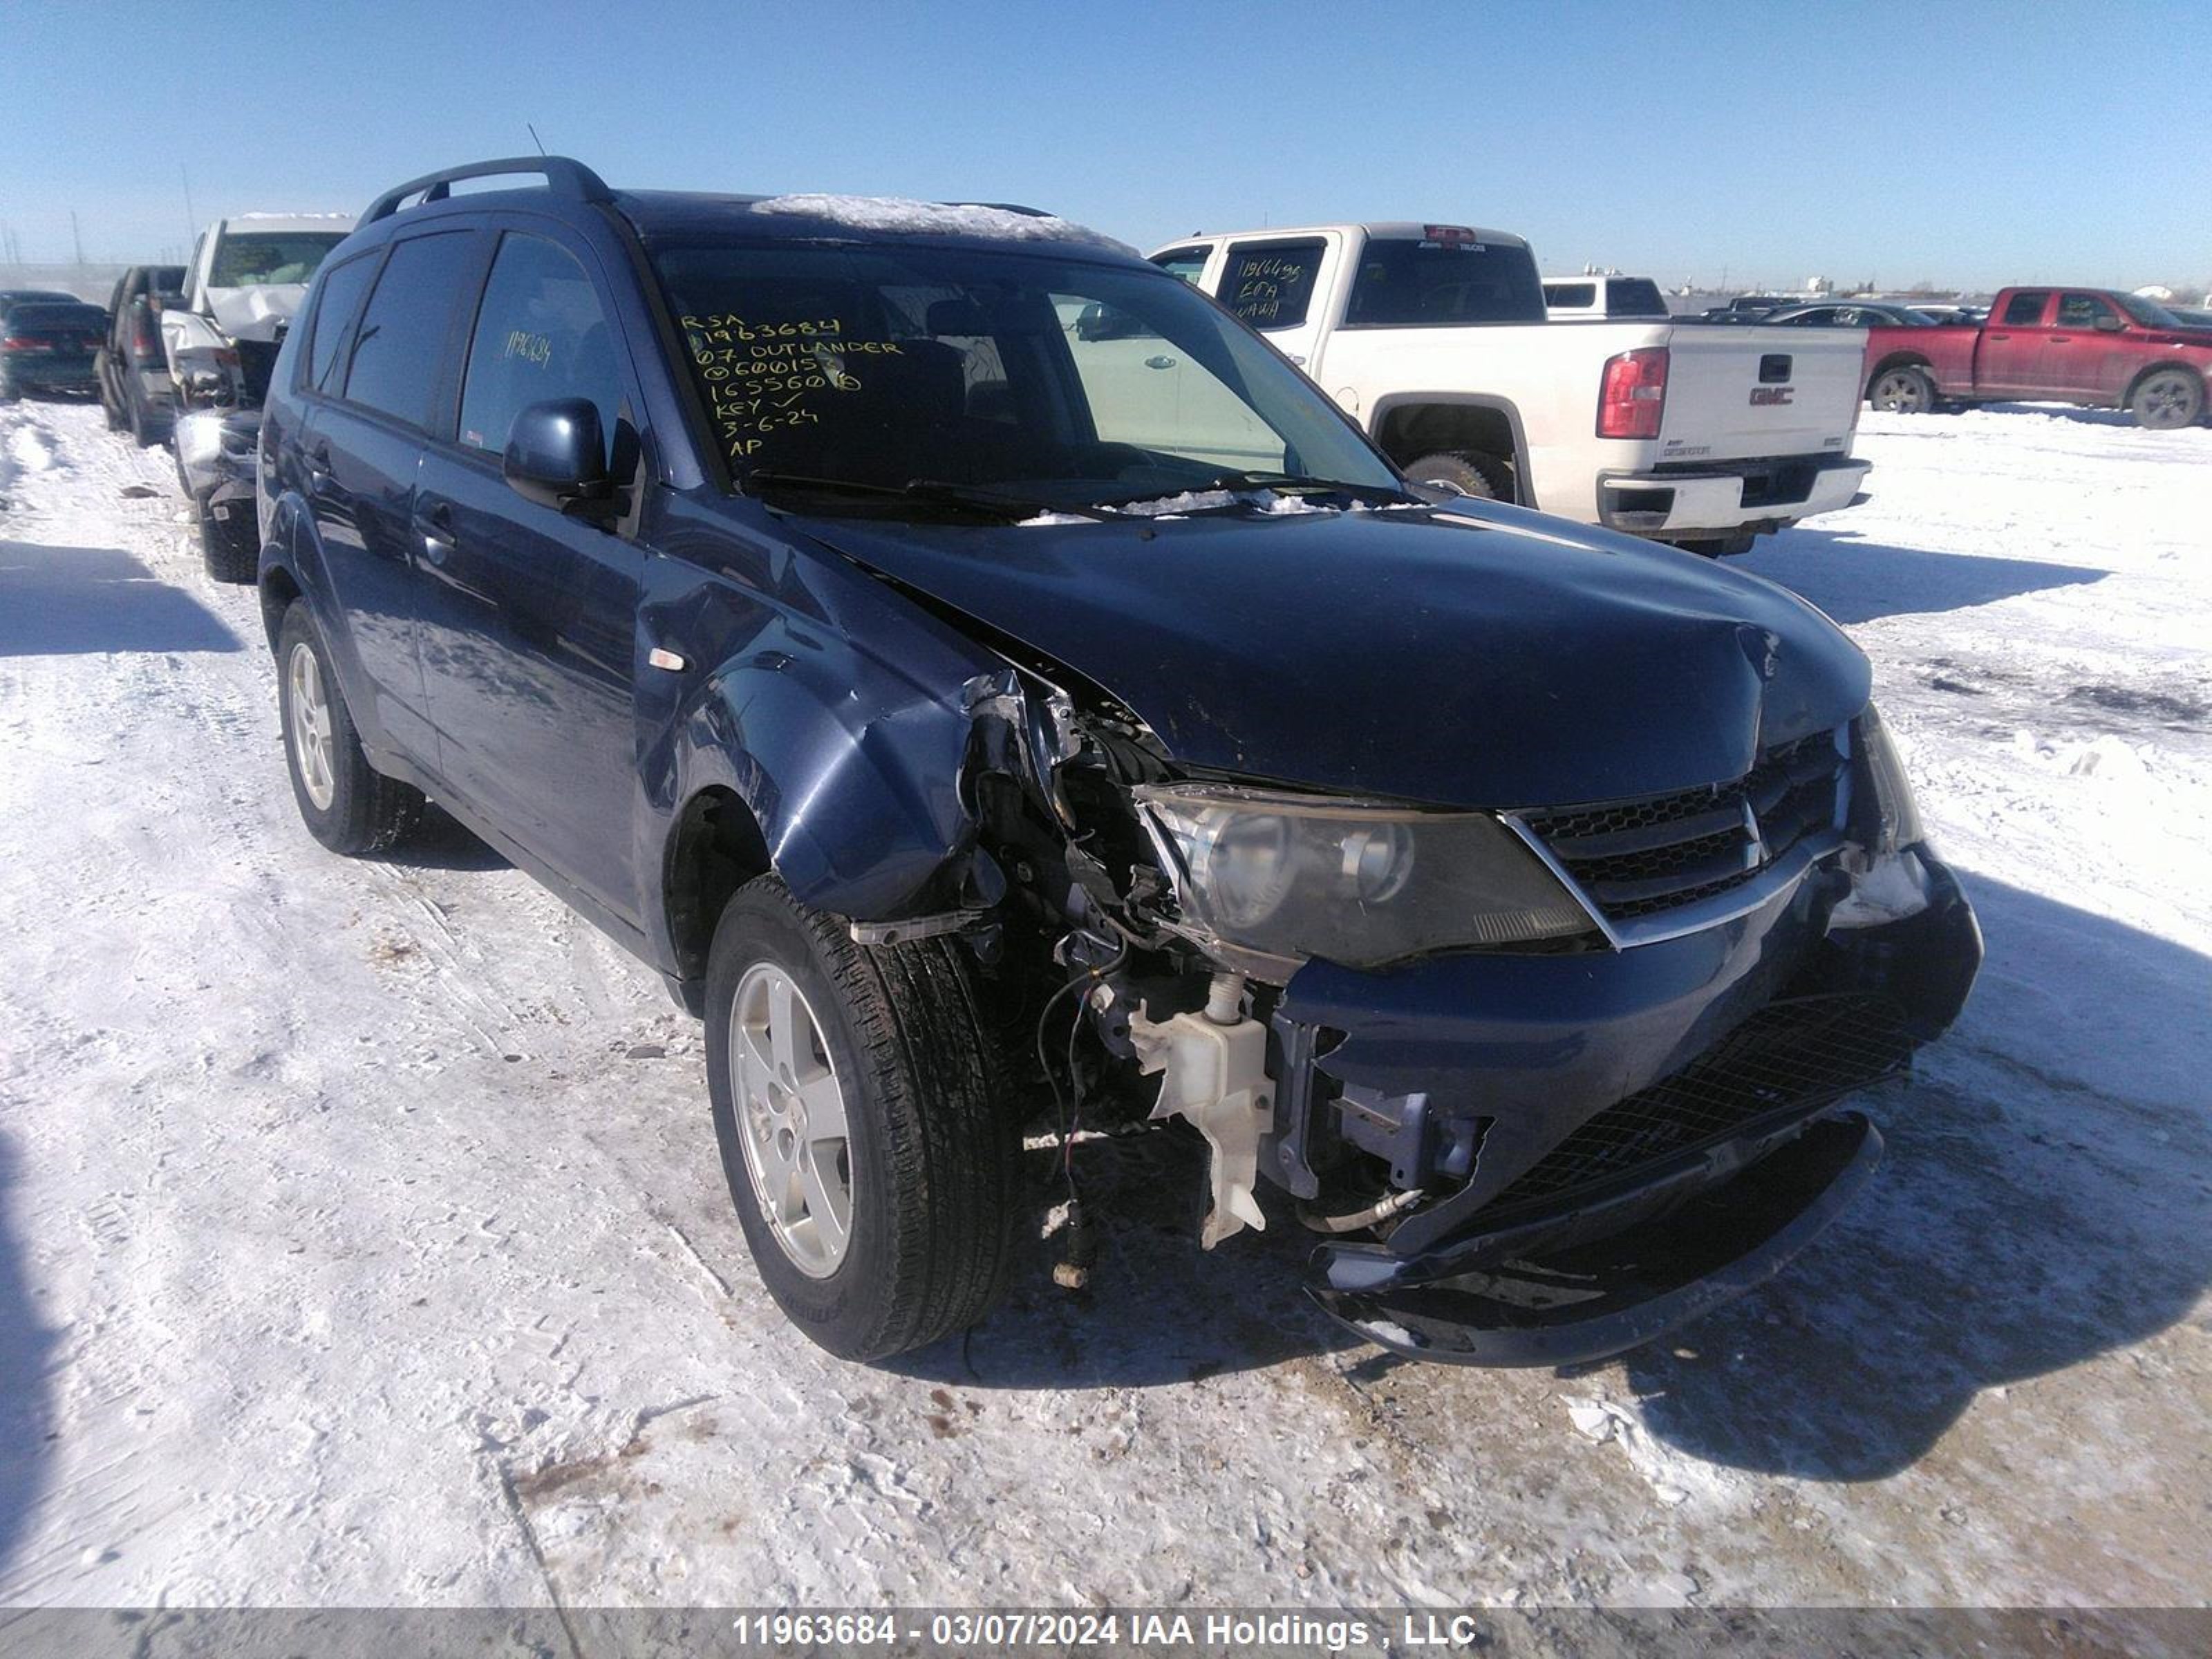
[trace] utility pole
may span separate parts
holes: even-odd
[[[189,246],[199,233],[199,222],[194,209],[187,167],[180,161],[179,167],[187,217],[185,246]]]
[[[72,209],[70,213],[72,232],[72,238],[76,265],[82,269],[85,262],[76,212]]]

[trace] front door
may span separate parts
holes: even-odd
[[[427,447],[414,507],[415,530],[425,553],[421,655],[445,772],[459,791],[545,863],[630,924],[640,919],[635,841],[641,805],[633,687],[639,669],[636,616],[644,550],[614,529],[527,500],[503,480],[501,461],[515,415],[534,403],[583,397],[598,407],[612,458],[635,455],[635,439],[617,434],[633,407],[611,313],[583,261],[592,256],[538,234],[511,230],[501,240],[468,346],[456,427]]]
[[[2117,337],[2122,320],[2118,311],[2105,296],[2094,293],[2065,292],[2060,295],[2045,364],[2045,379],[2049,388],[2086,401],[2115,402],[2124,387],[2124,354]]]

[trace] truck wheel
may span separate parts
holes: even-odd
[[[119,433],[126,424],[124,413],[114,399],[111,389],[109,370],[102,356],[95,358],[95,375],[99,397],[107,430]]]
[[[800,905],[773,875],[741,887],[722,914],[709,953],[705,1018],[711,1109],[726,1181],[761,1280],[787,1317],[820,1346],[845,1359],[873,1360],[918,1347],[974,1323],[1000,1295],[1012,1261],[1021,1211],[1019,1137],[989,1088],[994,1076],[968,962],[956,941],[939,938],[885,946],[860,946],[837,920]]]
[[[201,511],[197,526],[207,575],[216,582],[235,585],[252,584],[258,578],[258,520],[253,514],[235,515],[228,519],[219,518],[210,510]]]
[[[2162,431],[2192,425],[2204,410],[2203,384],[2188,370],[2176,368],[2159,369],[2144,377],[2134,388],[2128,404],[2137,426]]]
[[[1499,458],[1476,452],[1439,452],[1413,460],[1401,468],[1407,478],[1415,483],[1438,482],[1455,485],[1469,496],[1511,501],[1516,497],[1510,465]]]
[[[385,851],[401,842],[420,821],[426,801],[414,787],[380,774],[369,765],[319,634],[304,600],[294,600],[283,618],[276,641],[280,718],[288,765],[297,806],[310,834],[328,850],[350,855]]]
[[[1940,402],[1936,383],[1923,369],[1910,365],[1886,369],[1875,377],[1869,390],[1868,400],[1878,411],[1911,414],[1931,413]]]

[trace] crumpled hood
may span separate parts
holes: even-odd
[[[1328,512],[1037,526],[914,526],[819,518],[802,521],[820,542],[1087,677],[1138,713],[1181,763],[1274,781],[1445,805],[1505,808],[1563,805],[1668,792],[1741,777],[1762,748],[1850,720],[1867,703],[1870,675],[1863,656],[1826,618],[1784,590],[1696,556],[1514,509],[1486,505],[1447,512]]]
[[[268,341],[275,339],[278,326],[295,319],[308,291],[307,284],[276,284],[228,288],[211,288],[206,290],[207,304],[221,330],[233,340]]]

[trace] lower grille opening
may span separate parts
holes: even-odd
[[[1749,1131],[1818,1110],[1842,1095],[1897,1073],[1913,1048],[1899,1006],[1886,999],[1845,993],[1795,999],[1767,1006],[1682,1071],[1607,1109],[1581,1126],[1483,1209],[1486,1218],[1563,1198]]]

